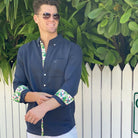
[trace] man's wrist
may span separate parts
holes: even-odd
[[[37,100],[37,94],[38,96],[37,92],[34,92],[31,91],[27,92],[27,93],[25,97],[25,102],[36,102]]]

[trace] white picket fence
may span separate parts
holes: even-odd
[[[80,82],[78,94],[75,98],[76,104],[76,110],[75,115],[78,134],[78,138],[138,138],[138,134],[133,133],[133,98],[134,92],[138,91],[138,65],[133,72],[128,64],[122,72],[119,66],[117,66],[111,71],[109,67],[104,67],[102,72],[96,64],[92,72],[89,66],[86,67],[89,73],[89,89],[81,80]],[[26,126],[24,120],[24,118],[26,107],[24,104],[19,104],[11,101],[11,97],[13,93],[12,84],[8,86],[3,82],[1,80],[0,85],[0,138],[26,138]]]

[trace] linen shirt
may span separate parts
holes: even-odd
[[[53,95],[53,96],[62,106],[54,110],[50,111],[44,116],[43,120],[44,124],[43,123],[44,129],[44,135],[53,136],[57,136],[63,134],[67,132],[73,128],[75,124],[74,115],[75,108],[74,101],[74,96],[76,95],[81,74],[82,53],[79,46],[65,39],[59,34],[57,37],[49,41],[48,49],[46,55],[43,67],[42,63],[42,55],[40,43],[40,39],[31,41],[31,42],[24,45],[20,48],[18,52],[15,76],[13,84],[14,89],[15,93],[20,93],[20,97],[17,96],[20,103],[21,102],[26,103],[24,100],[26,93],[30,91],[45,92]],[[33,134],[41,135],[41,120],[36,125],[30,124],[32,123],[27,122],[27,131]],[[28,103],[28,107],[27,111],[36,106],[37,106],[37,102]],[[23,90],[20,86],[24,86]]]

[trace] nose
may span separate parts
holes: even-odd
[[[53,21],[54,19],[52,14],[49,18],[50,21]]]

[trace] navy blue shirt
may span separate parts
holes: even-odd
[[[17,57],[17,61],[14,81],[13,83],[14,91],[21,85],[27,86],[28,89],[23,90],[21,94],[20,102],[26,103],[24,100],[27,92],[31,91],[34,92],[45,92],[51,94],[61,105],[60,107],[47,113],[46,114],[43,119],[44,125],[44,135],[53,136],[57,136],[65,133],[69,131],[73,128],[75,124],[74,115],[75,109],[75,105],[74,100],[67,105],[63,101],[60,97],[56,95],[57,91],[61,89],[65,90],[72,98],[76,95],[81,75],[82,53],[80,47],[72,42],[65,39],[59,34],[57,37],[49,41],[48,50],[47,48],[46,58],[44,62],[44,66],[42,66],[42,55],[40,43],[40,37],[38,40],[34,40],[24,45],[19,49]],[[36,125],[27,122],[27,131],[33,134],[41,135],[41,119]],[[29,102],[27,111],[36,106],[37,106],[36,102]]]

